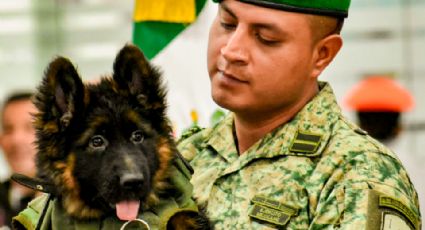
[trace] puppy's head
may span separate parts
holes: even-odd
[[[165,92],[161,84],[160,73],[145,58],[142,52],[135,46],[127,45],[118,54],[115,60],[112,77],[103,77],[98,83],[84,84],[72,63],[67,58],[59,57],[52,61],[46,70],[45,75],[36,95],[35,102],[38,109],[35,119],[38,151],[37,158],[38,176],[54,184],[64,207],[68,214],[78,218],[96,218],[106,213],[116,211],[118,216],[123,219],[130,219],[137,215],[140,204],[149,205],[154,202],[157,195],[166,184],[168,164],[173,157],[174,145],[170,136],[171,130],[166,115]]]

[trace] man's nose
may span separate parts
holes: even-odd
[[[237,27],[234,32],[229,35],[226,44],[222,47],[220,51],[222,56],[229,62],[246,63],[248,60],[248,55],[249,41],[248,36],[246,31],[242,28]]]

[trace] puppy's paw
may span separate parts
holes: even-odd
[[[174,215],[169,221],[167,225],[167,230],[212,230],[213,228],[210,222],[206,216],[201,212],[197,213],[188,211],[186,212],[180,212]]]

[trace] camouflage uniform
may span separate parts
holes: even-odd
[[[417,194],[405,170],[396,155],[362,131],[343,117],[330,86],[321,82],[319,94],[314,98],[291,120],[268,134],[248,149],[243,155],[239,156],[235,146],[233,135],[233,114],[231,113],[215,127],[201,131],[180,142],[179,149],[190,162],[195,171],[191,181],[194,186],[194,195],[198,203],[206,206],[208,215],[215,223],[216,229],[384,229],[391,223],[399,229],[420,229],[421,224]]]

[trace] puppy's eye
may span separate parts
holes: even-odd
[[[90,147],[95,148],[102,148],[106,147],[107,142],[105,138],[103,136],[99,135],[96,135],[92,137],[89,143]]]
[[[130,139],[131,139],[132,142],[138,144],[142,143],[144,139],[144,135],[143,134],[140,130],[137,130],[133,132]]]

